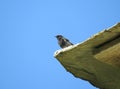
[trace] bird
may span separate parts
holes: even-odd
[[[56,35],[55,37],[57,38],[59,46],[62,48],[63,48],[73,45],[70,41],[61,35]]]

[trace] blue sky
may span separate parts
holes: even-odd
[[[61,34],[70,39],[72,43],[76,44],[77,43],[82,42],[94,34],[106,28],[110,27],[120,21],[120,0],[98,0],[100,1],[94,0],[0,0],[0,37],[0,89],[97,89],[90,84],[86,81],[76,78],[71,74],[65,70],[62,66],[53,56],[54,52],[60,48],[57,43],[57,41],[54,36],[58,34]]]

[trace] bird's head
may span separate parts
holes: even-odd
[[[64,36],[60,35],[57,35],[55,37],[58,39],[60,39]]]

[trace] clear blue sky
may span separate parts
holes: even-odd
[[[81,42],[85,40],[94,34],[98,32],[115,24],[120,21],[120,0],[0,0],[0,89],[97,89],[87,82],[80,79],[76,78],[71,74],[65,70],[62,66],[53,56],[54,52],[60,48],[57,43],[57,41],[54,36],[58,34],[61,34],[68,38],[75,44]]]

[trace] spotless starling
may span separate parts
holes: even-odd
[[[54,36],[57,38],[59,46],[62,48],[63,48],[73,45],[70,41],[61,35],[56,35],[58,36]]]

